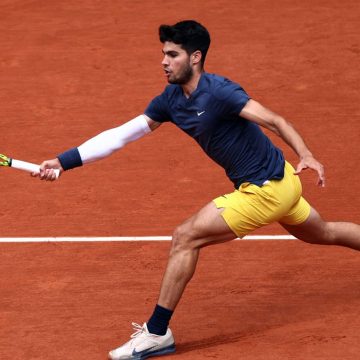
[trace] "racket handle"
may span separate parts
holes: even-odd
[[[40,167],[39,165],[24,161],[13,159],[11,161],[11,167],[17,169],[30,172],[37,173],[37,174],[40,173]],[[56,179],[58,178],[60,174],[60,170],[58,169],[54,169],[55,175],[56,175]]]

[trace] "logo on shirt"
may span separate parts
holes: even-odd
[[[197,116],[201,116],[204,112],[205,114],[205,111],[200,111],[202,112],[197,111]]]

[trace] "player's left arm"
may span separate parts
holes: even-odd
[[[256,123],[261,126],[273,132],[282,138],[296,153],[299,157],[300,161],[296,169],[295,174],[300,174],[301,171],[308,168],[315,170],[318,174],[319,178],[318,181],[318,185],[325,186],[325,182],[324,167],[320,162],[316,160],[300,135],[288,121],[287,121],[281,116],[264,107],[257,101],[250,99],[239,114],[243,118]]]

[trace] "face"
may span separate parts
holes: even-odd
[[[172,84],[185,84],[192,78],[193,74],[193,70],[192,66],[190,62],[190,57],[184,49],[182,49],[180,45],[170,42],[165,42],[163,47],[163,51],[164,57],[162,63],[163,68],[165,72],[165,76],[167,77],[167,81]]]

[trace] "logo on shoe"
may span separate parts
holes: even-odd
[[[134,356],[134,359],[137,359],[137,356],[141,356],[147,354],[148,352],[152,352],[150,351],[158,346],[156,345],[151,347],[150,347],[144,350],[137,352],[136,349],[133,349],[132,356]],[[142,357],[138,358],[141,359],[141,358]]]

